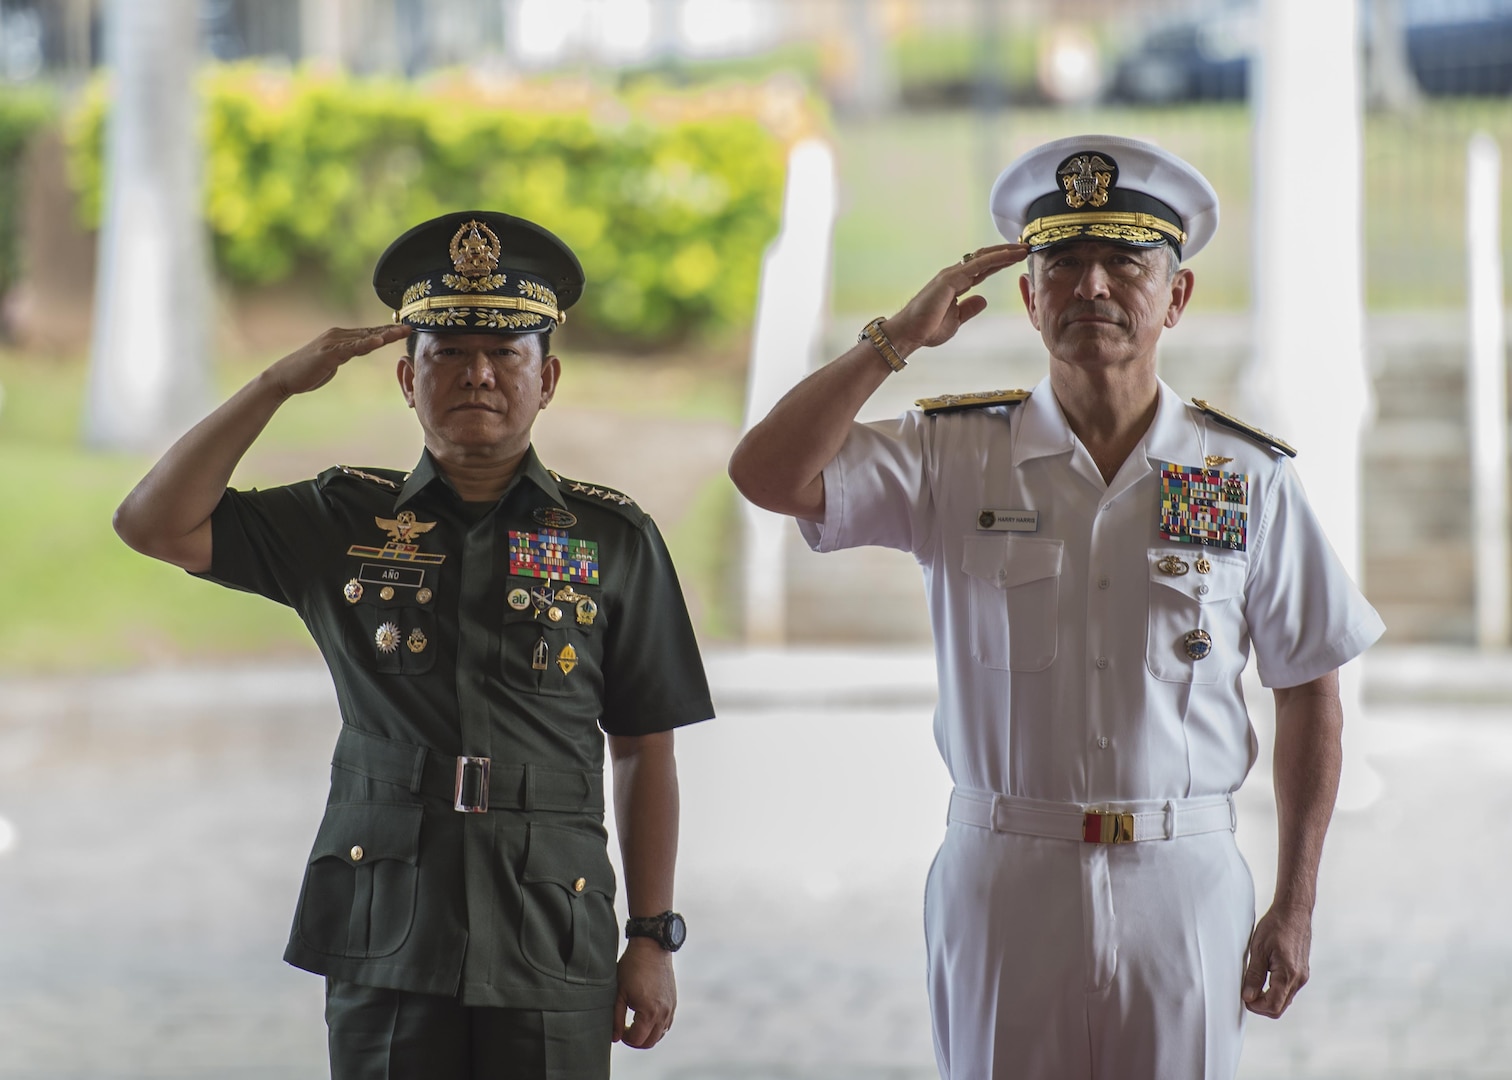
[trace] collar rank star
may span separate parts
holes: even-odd
[[[1246,551],[1249,474],[1224,472],[1211,468],[1164,464],[1161,473],[1160,536],[1167,540],[1239,551]]]

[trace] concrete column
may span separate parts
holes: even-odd
[[[1298,0],[1261,0],[1261,50],[1253,82],[1255,115],[1255,198],[1254,353],[1243,384],[1255,421],[1299,447],[1295,466],[1336,551],[1357,582],[1361,575],[1361,434],[1373,406],[1365,365],[1363,282],[1363,164],[1359,42],[1355,4]],[[1364,761],[1358,662],[1340,672],[1347,729],[1340,807],[1352,808],[1372,802],[1381,784]]]
[[[1505,648],[1509,643],[1509,557],[1507,398],[1507,371],[1500,219],[1500,150],[1493,136],[1479,132],[1470,139],[1467,157],[1466,231],[1468,260],[1470,353],[1467,377],[1467,408],[1470,422],[1475,569],[1475,612],[1477,643],[1483,648]]]
[[[767,251],[763,264],[748,380],[745,431],[766,416],[778,399],[807,373],[820,343],[827,306],[833,230],[837,198],[833,153],[825,143],[813,139],[798,143],[790,152],[781,231]],[[779,644],[785,638],[785,544],[794,526],[785,518],[743,502],[743,558],[745,638],[749,644]]]
[[[107,59],[112,69],[113,101],[107,134],[105,215],[100,235],[90,375],[85,412],[85,438],[92,447],[153,450],[176,436],[203,413],[208,395],[208,337],[210,292],[203,234],[200,187],[199,100],[194,82],[198,64],[198,9],[195,0],[113,0],[107,11]]]

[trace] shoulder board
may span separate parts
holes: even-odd
[[[1235,430],[1268,447],[1292,458],[1297,457],[1297,451],[1285,441],[1212,406],[1206,400],[1193,398],[1192,402],[1199,410],[1212,417],[1216,422]]]
[[[621,492],[598,485],[593,485],[562,477],[554,471],[548,470],[550,476],[560,485],[565,492],[603,501],[615,505],[628,508],[638,508],[634,500]]]
[[[958,394],[949,394],[915,400],[915,405],[928,415],[940,414],[999,405],[1017,405],[1028,399],[1032,391],[1020,390],[996,390]]]
[[[397,493],[408,474],[393,470],[382,470],[386,475],[381,475],[377,472],[359,469],[344,465],[339,465],[325,471],[321,477],[323,483],[339,475],[373,484]]]

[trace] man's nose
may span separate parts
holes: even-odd
[[[480,351],[475,353],[470,357],[464,373],[464,379],[465,385],[471,388],[493,388],[495,381],[493,367],[486,354]]]
[[[1105,268],[1098,262],[1089,261],[1084,266],[1077,284],[1077,298],[1085,300],[1105,298],[1109,295],[1109,276]]]

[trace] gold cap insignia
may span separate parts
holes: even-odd
[[[1080,154],[1072,157],[1062,164],[1058,172],[1066,192],[1066,204],[1075,210],[1088,205],[1095,208],[1103,206],[1108,202],[1108,192],[1114,181],[1116,167],[1098,154]]]
[[[489,274],[498,267],[501,253],[501,244],[496,234],[485,224],[472,220],[462,225],[451,240],[449,248],[454,267],[459,274],[468,275]]]

